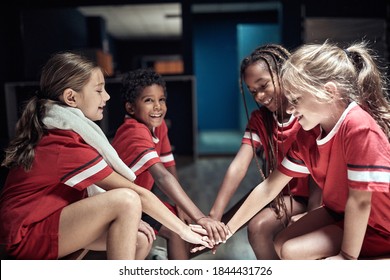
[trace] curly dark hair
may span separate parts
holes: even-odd
[[[146,87],[154,85],[158,85],[162,87],[164,91],[164,95],[167,96],[166,83],[162,76],[153,70],[149,68],[145,69],[139,69],[128,72],[124,77],[122,81],[122,89],[121,87],[122,100],[125,102],[134,103],[136,99]]]

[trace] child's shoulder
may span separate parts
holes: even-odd
[[[118,139],[128,138],[135,139],[147,139],[151,138],[151,133],[147,126],[144,124],[132,118],[126,118],[123,123],[119,126],[114,137],[114,142],[118,141]]]
[[[143,123],[133,118],[125,118],[125,119],[121,126],[119,127],[123,127],[127,129],[148,130],[147,126]]]
[[[343,129],[349,133],[351,133],[351,131],[360,131],[365,130],[367,131],[380,129],[373,117],[366,111],[360,106],[355,103],[350,105],[350,108],[348,108],[346,114],[342,117],[343,119],[342,125]]]
[[[62,142],[82,142],[82,138],[79,134],[72,130],[58,129],[50,129],[46,132],[48,133],[42,137],[43,142],[44,141],[54,141],[59,143]]]

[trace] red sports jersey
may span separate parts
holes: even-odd
[[[266,117],[269,113],[268,109],[264,106],[259,109],[252,112],[252,113],[241,143],[245,144],[252,145],[251,138],[252,133],[253,144],[256,149],[262,146],[264,150],[265,158],[265,162],[269,162],[268,154],[269,148],[268,134],[265,127]],[[293,142],[295,141],[297,133],[301,127],[295,118],[291,117],[289,121],[282,124],[278,122],[273,118],[273,121],[278,124],[274,128],[273,135],[274,143],[277,143],[277,147],[274,147],[275,153],[278,151],[278,164],[280,164]],[[296,196],[308,197],[309,193],[308,182],[308,178],[294,178],[289,182],[291,193]],[[286,187],[283,192],[288,195],[288,190]]]
[[[21,241],[30,225],[44,220],[55,212],[74,202],[86,197],[86,188],[92,184],[101,180],[111,174],[112,170],[94,148],[85,143],[81,137],[73,131],[65,130],[49,130],[48,135],[44,135],[35,149],[35,156],[31,171],[25,172],[22,167],[14,168],[10,170],[0,198],[0,243],[5,244],[15,244]]]
[[[164,120],[159,127],[154,128],[154,136],[145,125],[132,118],[126,117],[123,124],[119,127],[113,140],[112,141],[112,145],[117,151],[119,156],[131,169],[137,176],[135,183],[149,190],[152,189],[154,182],[153,178],[148,170],[154,163],[162,162],[165,167],[174,166],[175,162],[172,152],[170,142],[168,136],[168,129]]]
[[[348,107],[330,133],[322,139],[320,127],[309,131],[300,130],[297,136],[300,140],[296,142],[280,166],[280,171],[289,176],[305,176],[310,173],[323,191],[323,204],[337,213],[344,213],[349,188],[357,190],[372,192],[371,210],[368,224],[385,236],[390,236],[390,195],[389,191],[390,175],[390,145],[386,136],[370,115],[353,102]]]

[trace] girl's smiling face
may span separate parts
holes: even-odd
[[[244,81],[249,91],[252,95],[257,103],[262,105],[272,112],[277,111],[283,104],[281,104],[281,100],[286,101],[284,97],[281,93],[280,88],[278,84],[278,80],[276,75],[274,75],[274,82],[273,82],[271,74],[268,68],[264,62],[260,61],[252,64],[247,67],[244,73]]]
[[[89,81],[83,88],[81,92],[75,92],[76,107],[80,109],[86,117],[93,121],[97,121],[103,119],[103,110],[105,106],[107,101],[110,99],[110,95],[106,92],[105,87],[105,80],[102,72],[100,69],[96,68],[92,73]]]
[[[127,113],[138,121],[144,124],[148,127],[150,131],[153,131],[153,128],[161,125],[167,111],[166,98],[163,87],[159,85],[153,84],[155,85],[148,86],[144,88],[139,96],[135,100],[134,104],[126,103],[126,109]]]
[[[312,94],[308,93],[301,93],[297,94],[286,94],[287,99],[288,99],[290,104],[286,112],[293,114],[298,120],[304,130],[309,130],[313,128],[317,125],[321,123],[324,115],[324,105],[318,102],[318,101]]]
[[[332,98],[326,101],[320,100],[313,94],[304,91],[297,93],[292,93],[286,89],[286,97],[290,104],[287,109],[287,113],[292,114],[296,117],[304,130],[309,130],[320,124],[326,134],[331,131],[337,122],[345,108],[345,104],[338,99],[338,94],[331,94]],[[336,87],[332,87],[332,92],[336,92]]]

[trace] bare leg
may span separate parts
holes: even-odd
[[[281,259],[297,259],[301,260],[308,259],[321,259],[338,253],[341,247],[343,231],[340,227],[334,225],[335,219],[323,208],[319,208],[308,213],[300,219],[278,234],[274,242],[276,251]]]
[[[137,235],[136,252],[135,259],[138,260],[144,260],[149,253],[151,249],[153,242],[149,242],[149,241],[145,234],[139,231],[138,231]],[[92,258],[98,260],[102,260],[107,259],[106,244],[106,239],[107,235],[105,234],[104,234],[97,240],[92,244],[88,246],[88,249],[93,250],[91,254]],[[87,254],[86,259],[90,259]]]
[[[138,227],[140,220],[142,208],[139,197],[134,191],[127,189],[116,189],[91,197],[76,202],[64,208],[61,214],[59,232],[59,257],[64,256],[81,248],[96,248],[100,250],[107,250],[107,259],[134,259],[135,257]]]
[[[249,221],[248,226],[248,239],[257,259],[262,260],[267,260],[280,259],[275,250],[273,241],[277,233],[286,228],[286,224],[290,217],[297,214],[302,213],[306,210],[306,206],[292,199],[293,206],[291,214],[291,204],[290,199],[287,195],[284,198],[287,208],[288,214],[287,221],[285,217],[278,219],[273,209],[268,207],[263,209],[255,216]]]
[[[167,245],[168,259],[173,260],[188,260],[190,255],[190,244],[181,239],[180,236],[170,230],[163,225],[160,229],[158,235],[166,239],[167,243]]]
[[[143,260],[146,258],[150,251],[152,247],[152,243],[149,242],[147,237],[144,233],[140,232],[138,232],[137,237],[137,242],[135,259],[138,260]]]

